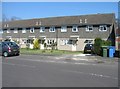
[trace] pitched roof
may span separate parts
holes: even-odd
[[[16,28],[14,27],[19,28],[29,27],[42,26],[47,26],[45,27],[50,26],[54,26],[69,25],[78,25],[93,24],[112,24],[113,22],[113,18],[115,18],[115,14],[114,13],[111,13],[107,14],[97,14],[87,15],[71,16],[56,17],[44,18],[33,19],[23,20],[19,20],[7,22],[4,22],[2,26],[3,28],[7,28],[8,27],[4,27],[4,25],[8,24],[9,27],[8,28]],[[41,25],[36,25],[36,22],[39,22],[40,24]],[[80,23],[80,18],[82,21],[82,23]],[[85,18],[87,21],[87,23],[85,23]]]

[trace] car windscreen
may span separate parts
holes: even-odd
[[[86,44],[85,48],[86,47],[93,47],[93,44]]]
[[[7,45],[10,46],[16,46],[18,45],[14,42],[7,42]]]

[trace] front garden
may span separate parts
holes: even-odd
[[[38,54],[39,56],[39,54],[52,55],[57,55],[70,54],[77,54],[82,53],[84,52],[77,51],[73,51],[75,52],[71,51],[59,50],[53,50],[49,49],[43,50],[37,49],[33,49],[21,48],[20,50],[21,54]]]

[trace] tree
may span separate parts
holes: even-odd
[[[113,43],[109,40],[105,41],[106,40],[102,40],[102,46],[111,46],[112,44]]]
[[[39,41],[37,38],[35,40],[34,38],[33,45],[34,50],[35,49],[39,49],[40,48]]]
[[[10,19],[10,21],[21,20],[21,18],[14,16],[13,15]]]
[[[100,47],[105,46],[111,46],[112,44],[113,43],[109,40],[102,40],[101,38],[97,38],[93,41],[95,42],[94,45],[94,53],[98,55],[101,55],[102,51],[102,48]]]
[[[98,55],[102,55],[101,54],[102,48],[101,50],[102,43],[102,39],[100,38],[95,38],[94,43],[94,53]]]

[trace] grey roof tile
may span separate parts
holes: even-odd
[[[50,26],[54,26],[69,25],[78,25],[93,24],[111,24],[113,23],[113,19],[115,16],[115,14],[114,13],[110,13],[108,14],[97,14],[87,15],[71,16],[54,17],[46,18],[30,19],[26,20],[17,20],[19,21],[15,20],[17,21],[4,22],[2,25],[3,28],[7,28],[8,27],[4,27],[5,24],[9,24],[9,27],[8,28],[16,28],[14,27],[18,28],[31,27],[35,27],[36,25],[37,27],[36,22],[41,22],[41,25],[37,25],[40,26],[47,26],[45,27]],[[81,20],[79,19],[82,19],[82,23],[78,22]],[[87,19],[87,23],[85,23],[85,19]]]

